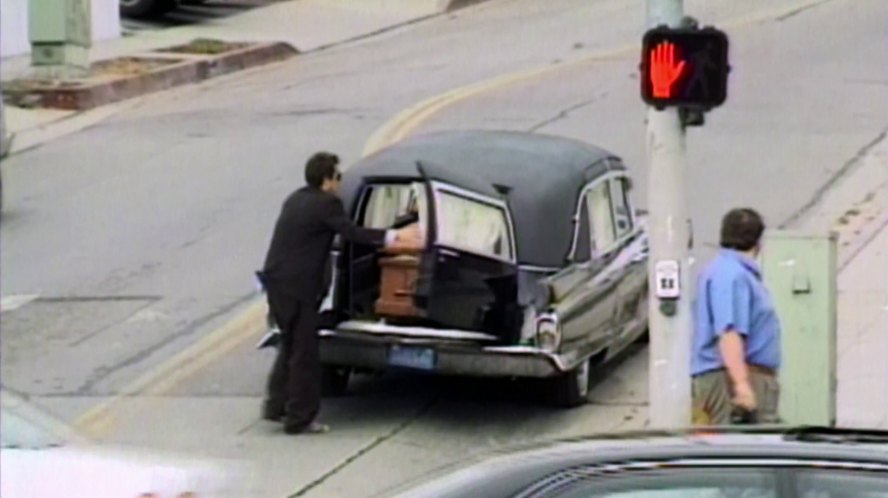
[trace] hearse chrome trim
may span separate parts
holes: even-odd
[[[538,273],[554,273],[562,269],[557,267],[548,267],[532,265],[522,265],[524,264],[518,266],[519,270],[524,271]]]
[[[572,351],[561,354],[547,352],[533,346],[484,346],[475,342],[445,341],[440,339],[389,335],[339,329],[335,330],[323,329],[319,331],[321,358],[322,363],[375,370],[385,370],[392,367],[387,360],[388,352],[394,346],[404,347],[427,348],[434,350],[437,361],[433,371],[442,374],[500,377],[524,377],[549,378],[562,375],[574,368],[579,360],[578,352]]]
[[[339,277],[338,270],[339,258],[341,254],[339,250],[332,250],[330,254],[331,278],[326,294],[319,309],[320,312],[333,310],[338,278]]]
[[[532,346],[494,346],[482,348],[485,353],[489,353],[509,355],[520,356],[537,356],[546,358],[556,366],[558,370],[565,372],[569,369],[563,357],[557,354]]]
[[[471,341],[494,341],[498,339],[496,336],[484,333],[452,329],[439,329],[424,327],[394,325],[383,322],[372,322],[356,320],[349,320],[339,324],[337,328],[344,332],[364,332],[372,334],[401,336],[405,337],[439,339]],[[328,331],[321,331],[322,336]]]
[[[535,321],[536,331],[536,343],[539,348],[548,352],[553,352],[558,350],[561,344],[562,338],[562,332],[560,320],[556,312],[546,312],[537,316]]]

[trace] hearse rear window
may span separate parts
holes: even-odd
[[[500,207],[446,191],[438,190],[437,195],[438,229],[437,236],[438,243],[479,254],[512,261],[514,257],[506,211]]]
[[[406,216],[415,205],[420,217],[420,223],[424,227],[425,209],[422,201],[424,197],[424,187],[420,184],[396,184],[374,185],[369,187],[368,197],[360,223],[363,227],[385,229],[391,228],[402,216]]]

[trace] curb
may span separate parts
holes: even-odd
[[[41,125],[35,129],[13,133],[14,141],[7,157],[31,150],[53,140],[90,126],[115,113],[117,111],[101,112],[106,104],[124,104],[128,100],[192,83],[196,83],[219,76],[246,69],[284,60],[299,54],[317,52],[368,38],[403,27],[433,19],[461,9],[487,3],[492,0],[439,0],[439,12],[392,25],[381,29],[317,47],[304,52],[285,42],[267,43],[233,51],[213,57],[181,54],[179,66],[192,66],[183,68],[177,66],[176,71],[180,71],[177,81],[171,64],[155,71],[159,73],[167,73],[164,84],[143,81],[141,89],[131,82],[126,84],[115,81],[135,78],[121,77],[106,83],[104,100],[96,98],[91,93],[101,93],[96,88],[88,92],[81,92],[82,96],[70,98],[72,102],[82,101],[81,107],[64,107],[64,109],[80,111],[73,115]],[[121,57],[156,59],[177,57],[166,48],[147,52],[137,53]],[[38,95],[38,100],[43,103],[43,97]],[[31,92],[20,92],[19,95],[26,95]],[[64,129],[55,130],[56,126]]]
[[[175,56],[174,61],[162,67],[132,76],[118,76],[102,81],[50,88],[38,87],[8,93],[22,97],[34,95],[43,107],[82,111],[188,84],[196,83],[238,71],[287,59],[298,54],[298,50],[286,43],[277,42],[258,44],[212,56],[184,54]],[[169,59],[175,54],[161,50],[129,56],[128,59],[158,60]]]
[[[200,68],[202,75],[201,80],[213,78],[239,71],[284,60],[299,54],[299,50],[286,43],[274,42],[230,52],[202,62]]]
[[[46,143],[93,126],[123,110],[142,101],[137,98],[130,100],[88,110],[76,112],[68,116],[28,129],[16,132],[10,134],[10,146],[7,154],[3,159],[4,161],[14,156],[34,149]]]

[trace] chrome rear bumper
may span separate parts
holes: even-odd
[[[334,330],[323,330],[319,331],[320,339],[321,361],[325,364],[380,370],[395,368],[390,364],[389,353],[392,346],[419,348],[434,351],[435,361],[433,368],[421,370],[439,374],[500,377],[549,377],[559,375],[572,369],[578,360],[573,361],[564,355],[544,351],[538,348],[525,346],[499,346],[487,345],[495,340],[494,336],[473,332],[396,326],[380,323],[350,321],[342,323]]]

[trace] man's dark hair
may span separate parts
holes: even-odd
[[[308,185],[313,187],[320,188],[325,179],[332,179],[336,174],[336,167],[339,163],[339,158],[334,154],[327,152],[318,152],[307,161],[305,169],[305,179]]]
[[[753,209],[745,208],[737,208],[730,211],[723,217],[721,228],[720,243],[721,247],[741,251],[749,251],[759,244],[761,238],[765,228],[764,222],[760,214]]]

